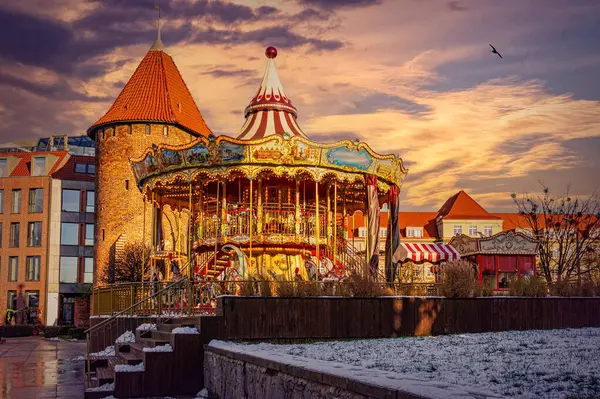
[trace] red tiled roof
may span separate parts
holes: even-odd
[[[64,165],[64,166],[56,170],[52,173],[52,177],[62,180],[84,181],[95,182],[95,175],[90,174],[76,173],[75,168],[76,163],[85,164],[95,164],[97,159],[93,156],[72,155]]]
[[[91,137],[94,129],[99,126],[116,122],[161,122],[179,125],[199,136],[207,136],[211,133],[178,70],[172,58],[163,51],[153,47],[143,59],[107,113],[88,129],[88,133]]]
[[[69,156],[69,151],[51,151],[49,152],[18,152],[7,154],[7,156],[15,157],[21,159],[12,171],[9,177],[16,177],[31,176],[31,166],[32,158],[36,156],[40,156],[53,155],[59,157],[52,166],[48,174],[49,175],[53,174],[57,170],[65,163],[65,157]]]
[[[438,213],[443,219],[450,220],[468,219],[473,220],[485,220],[500,219],[500,218],[489,213],[463,190],[448,199],[440,209]]]
[[[438,238],[436,223],[437,212],[400,212],[399,215],[400,233],[402,237],[406,237],[406,227],[423,227],[423,238]]]

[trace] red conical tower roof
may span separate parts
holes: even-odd
[[[465,191],[461,190],[456,194],[448,199],[440,209],[438,212],[438,217],[440,216],[447,220],[459,220],[464,219],[468,220],[472,219],[487,220],[501,219],[498,217],[493,215],[488,212],[470,196]]]
[[[297,111],[289,98],[285,93],[276,69],[274,59],[277,55],[277,50],[273,47],[268,47],[265,53],[268,59],[264,76],[260,88],[245,110],[246,121],[242,128],[238,139],[250,140],[257,139],[276,134],[282,135],[287,134],[291,136],[298,136],[306,138],[306,136],[297,124]]]
[[[108,124],[123,122],[147,122],[168,123],[177,125],[194,135],[201,136],[208,136],[211,132],[197,106],[190,92],[182,78],[172,58],[163,51],[163,45],[159,37],[154,43],[107,113],[88,129],[88,134],[93,137],[93,132],[97,127]]]

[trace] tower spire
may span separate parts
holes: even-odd
[[[161,27],[162,29],[161,22],[160,7],[159,5],[155,5],[156,10],[158,11],[157,28],[157,38],[153,44],[150,50],[153,51],[163,51],[163,44],[161,38]]]

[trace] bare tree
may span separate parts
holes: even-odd
[[[181,238],[181,251],[183,252],[187,251],[186,237],[188,237],[189,223],[190,218],[189,216],[189,212],[185,211],[177,211],[173,209],[164,209],[163,214],[164,218],[168,225],[168,230],[164,233],[170,235],[173,250],[177,252],[180,236]]]
[[[532,235],[540,241],[538,269],[542,272],[548,283],[552,283],[555,276],[557,282],[566,281],[576,277],[581,281],[581,265],[586,255],[593,251],[600,238],[598,234],[600,230],[600,199],[595,193],[586,198],[571,198],[568,187],[564,195],[554,196],[542,182],[543,193],[532,195],[526,194],[519,196],[512,194],[511,196],[525,225],[519,227],[532,229]]]
[[[150,272],[151,261],[150,257],[152,252],[151,247],[142,243],[136,242],[125,244],[123,251],[119,258],[113,254],[109,257],[108,266],[100,277],[100,281],[107,284],[111,284],[117,282],[141,282],[144,275],[148,276]]]

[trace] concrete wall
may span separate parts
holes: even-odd
[[[51,201],[51,205],[49,215],[49,231],[48,254],[48,274],[47,289],[48,295],[46,317],[46,325],[56,325],[59,315],[59,300],[60,246],[61,224],[62,190],[62,180],[53,179],[51,185],[51,191],[50,195]]]
[[[381,370],[373,370],[346,364],[309,359],[283,354],[255,350],[248,346],[241,348],[218,342],[211,342],[204,353],[204,385],[215,398],[222,399],[236,398],[257,399],[282,398],[328,398],[351,399],[384,398],[420,399],[428,398],[460,399],[484,399],[499,398],[499,396],[480,391],[475,388],[451,385]]]

